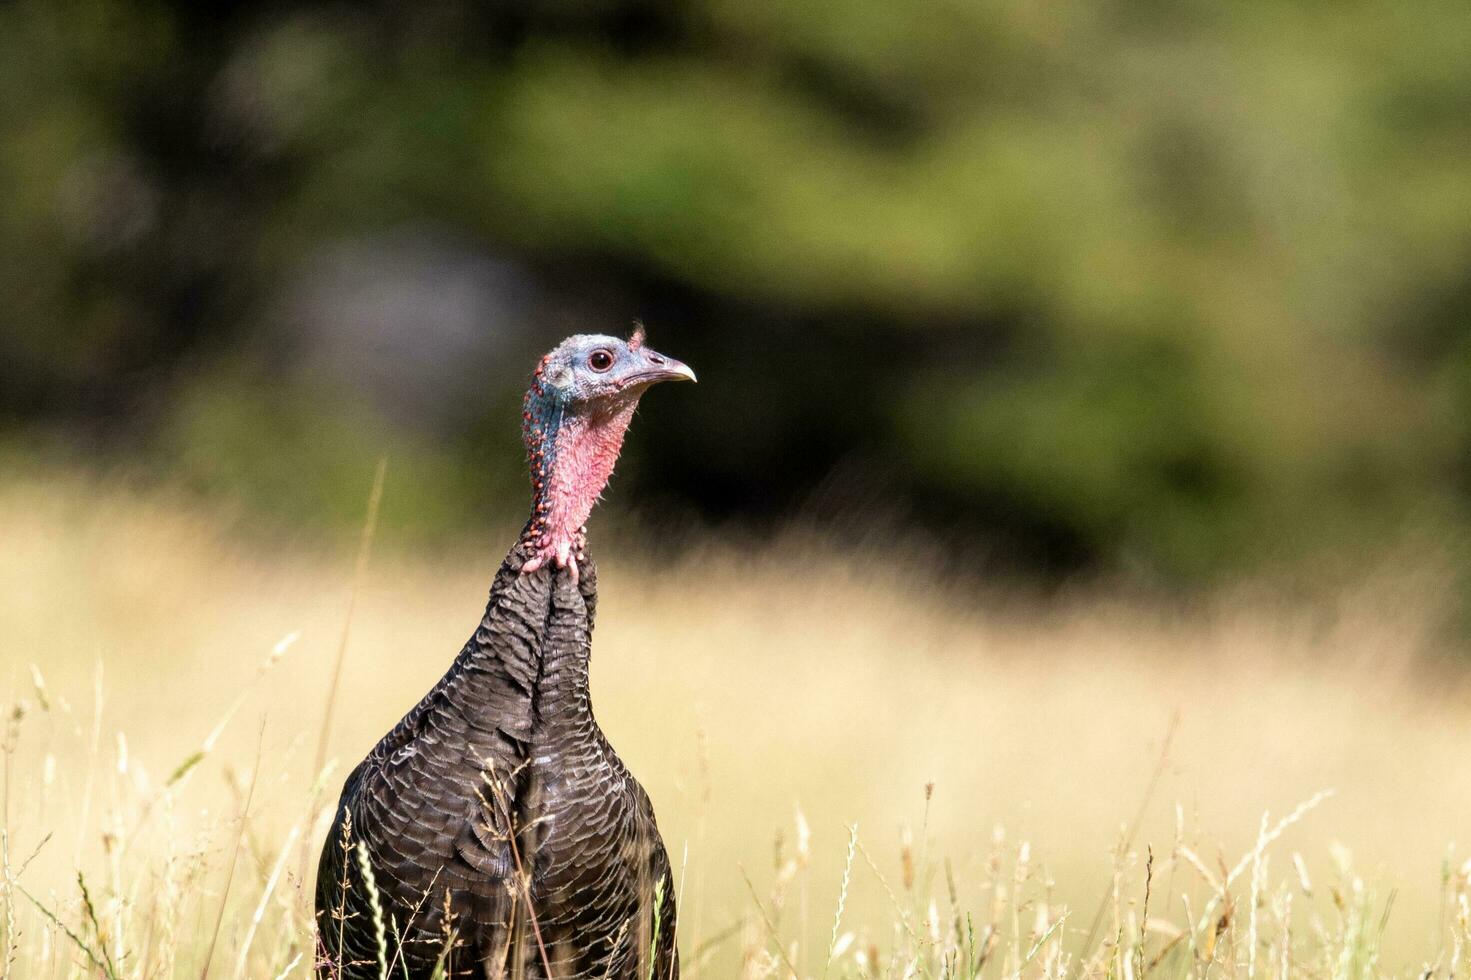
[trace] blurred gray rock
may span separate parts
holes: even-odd
[[[331,386],[348,388],[363,396],[389,419],[408,428],[443,434],[458,430],[484,412],[487,400],[512,376],[524,373],[526,366],[509,358],[532,318],[537,289],[530,275],[514,263],[493,258],[429,229],[399,231],[384,237],[333,244],[305,264],[289,286],[283,307],[284,325],[300,353],[299,370]]]

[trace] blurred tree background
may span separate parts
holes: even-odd
[[[1386,548],[1409,527],[1461,533],[1471,511],[1471,3],[1249,3],[977,0],[811,2],[560,0],[194,5],[102,0],[13,0],[0,9],[0,435],[14,460],[57,453],[91,465],[140,467],[291,526],[354,526],[377,455],[393,458],[388,516],[397,528],[443,536],[525,506],[514,411],[533,358],[569,331],[622,331],[641,316],[656,346],[696,366],[701,388],[654,395],[620,473],[616,504],[759,528],[795,514],[845,529],[864,514],[928,529],[1002,567],[1045,576],[1114,569],[1187,584],[1338,549]]]

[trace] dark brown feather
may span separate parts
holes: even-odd
[[[648,797],[624,766],[595,723],[588,692],[588,670],[596,591],[596,568],[586,560],[579,581],[551,566],[522,575],[527,549],[519,543],[501,564],[482,623],[441,680],[377,745],[347,779],[319,865],[316,893],[321,977],[376,978],[380,974],[376,931],[356,849],[364,847],[382,905],[392,977],[429,978],[441,960],[449,977],[496,978],[648,980],[678,977],[673,886],[669,864]],[[655,894],[660,895],[657,945],[654,938]]]

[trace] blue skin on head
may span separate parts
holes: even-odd
[[[602,400],[636,397],[650,384],[666,380],[696,380],[693,371],[680,362],[664,356],[643,345],[642,331],[638,331],[627,341],[607,335],[586,334],[570,336],[543,358],[524,402],[524,428],[528,451],[550,453],[556,432],[568,410],[584,410]]]

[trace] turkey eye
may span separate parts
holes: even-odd
[[[600,372],[605,372],[611,368],[614,361],[614,357],[610,351],[604,349],[600,349],[593,352],[589,355],[588,362],[589,366],[595,371]]]

